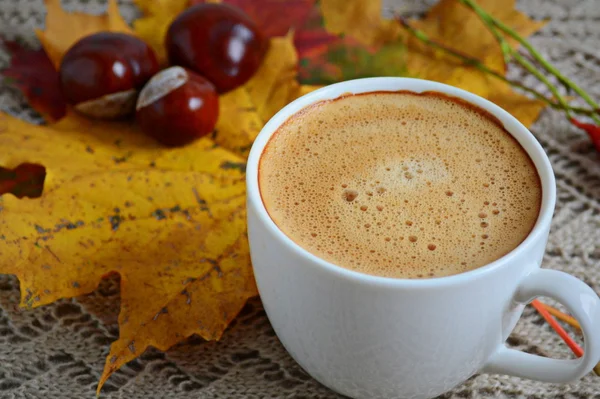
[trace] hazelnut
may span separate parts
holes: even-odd
[[[153,76],[140,93],[136,107],[136,118],[143,132],[168,146],[180,146],[206,135],[212,131],[217,121],[219,104],[218,96],[212,83],[201,76],[182,67],[176,66],[164,70]]]
[[[134,111],[136,98],[139,91],[143,86],[160,68],[154,51],[142,40],[134,36],[122,33],[110,32],[101,32],[84,37],[73,45],[64,56],[60,64],[59,75],[61,90],[67,102],[74,106],[75,110],[90,117],[108,119],[118,118],[130,114]]]

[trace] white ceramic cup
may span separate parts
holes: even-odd
[[[593,290],[575,277],[559,271],[540,269],[555,204],[555,180],[550,163],[543,149],[526,127],[504,110],[483,98],[451,86],[424,80],[391,77],[362,79],[330,85],[299,98],[278,112],[264,127],[252,147],[247,166],[248,231],[254,273],[264,308],[277,335],[290,354],[311,376],[335,391],[356,398],[430,398],[445,392],[478,372],[507,374],[541,381],[564,383],[577,379],[589,372],[600,359],[600,300]],[[521,244],[507,255],[487,265],[465,273],[441,278],[421,279],[394,279],[363,274],[337,266],[310,253],[292,241],[272,221],[261,199],[258,181],[258,165],[263,149],[274,132],[291,116],[310,104],[349,93],[396,90],[435,91],[460,98],[486,110],[499,119],[532,158],[541,179],[543,194],[540,214],[533,230]],[[562,360],[546,358],[507,348],[505,341],[517,322],[526,303],[538,296],[551,297],[564,304],[580,323],[585,339],[585,354],[580,359]]]

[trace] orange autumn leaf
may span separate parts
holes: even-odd
[[[545,106],[543,102],[531,99],[515,92],[509,85],[474,68],[461,65],[453,58],[430,48],[411,37],[408,39],[407,64],[408,72],[420,78],[438,81],[462,88],[491,100],[515,116],[527,126],[531,125]],[[478,59],[497,71],[505,73],[505,66],[501,49],[493,36],[473,11],[455,0],[442,0],[430,10],[423,20],[413,21],[413,25],[427,34],[430,38]],[[478,4],[497,19],[503,22],[525,37],[540,29],[545,23],[532,20],[524,14],[515,9],[515,0],[499,2],[494,0],[479,0]],[[511,39],[510,44],[515,45],[515,41]]]
[[[0,165],[12,168],[26,161],[46,166],[46,177],[41,198],[19,199],[8,193],[0,197],[0,273],[16,274],[21,284],[22,305],[32,307],[50,303],[60,298],[77,296],[93,291],[104,276],[113,273],[120,273],[122,297],[119,319],[120,338],[113,343],[99,388],[115,369],[138,356],[150,345],[164,350],[194,333],[208,339],[218,339],[228,324],[249,298],[257,294],[250,265],[245,230],[245,206],[244,161],[206,137],[184,148],[166,149],[142,134],[129,122],[98,122],[71,115],[50,126],[36,126],[7,115],[0,115],[0,148],[12,148],[0,153]]]
[[[51,60],[56,68],[58,68],[63,55],[74,43],[83,37],[101,31],[111,31],[129,33],[134,33],[123,19],[119,12],[116,0],[108,0],[108,6],[107,13],[100,16],[95,16],[83,13],[75,12],[68,12],[63,10],[60,0],[45,0],[47,11],[44,30],[36,29],[36,34],[48,56]]]

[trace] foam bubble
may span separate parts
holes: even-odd
[[[308,107],[288,120],[270,140],[260,161],[259,180],[262,197],[272,219],[290,238],[311,252],[338,265],[370,274],[406,278],[428,278],[460,273],[486,264],[504,255],[518,245],[530,233],[539,213],[541,190],[539,178],[527,154],[505,130],[490,118],[470,107],[437,95],[401,93],[378,93],[366,95],[352,95]]]
[[[354,190],[344,190],[343,194],[342,195],[345,200],[349,202],[351,202],[355,200],[358,196],[359,195],[358,191]]]

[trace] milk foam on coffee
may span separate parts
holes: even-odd
[[[483,266],[505,255],[519,245],[531,231],[539,214],[542,193],[540,179],[532,162],[525,151],[495,118],[469,104],[437,93],[379,92],[344,97],[314,104],[294,115],[272,136],[261,157],[259,168],[259,185],[263,201],[272,220],[289,238],[308,251],[336,265],[367,274],[399,278],[426,278],[453,275]]]

